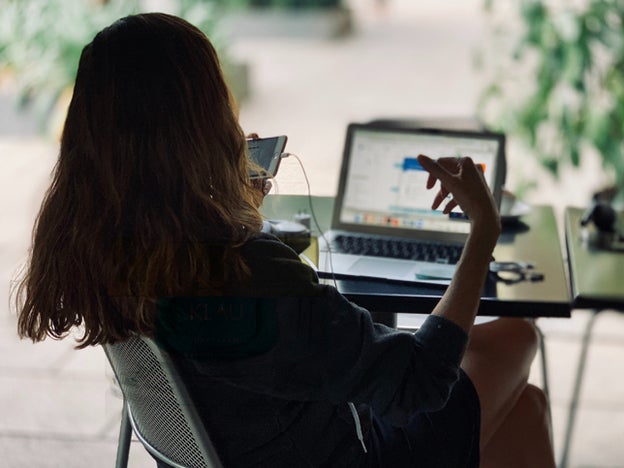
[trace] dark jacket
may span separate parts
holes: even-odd
[[[369,312],[346,300],[333,286],[320,284],[313,270],[303,264],[292,250],[271,236],[262,235],[244,246],[243,251],[251,271],[249,282],[231,287],[224,297],[171,298],[163,304],[158,335],[159,340],[169,346],[178,357],[202,416],[226,466],[298,467],[303,466],[366,466],[367,458],[356,432],[356,425],[361,425],[364,446],[369,440],[372,412],[389,423],[399,426],[405,424],[412,413],[442,408],[458,375],[459,364],[467,341],[466,333],[452,322],[431,315],[416,333],[401,332],[372,322]],[[352,415],[348,402],[352,402],[358,414]]]

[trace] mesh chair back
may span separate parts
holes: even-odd
[[[104,345],[104,349],[113,369],[127,405],[133,430],[148,451],[158,458],[175,467],[212,468],[220,468],[222,465],[205,429],[195,410],[194,405],[188,393],[171,357],[151,339],[137,336],[119,343]]]

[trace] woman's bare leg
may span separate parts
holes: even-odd
[[[512,409],[527,383],[531,365],[537,351],[538,337],[534,325],[524,319],[505,318],[474,326],[471,332],[469,345],[461,365],[472,380],[481,401],[481,447],[485,446]]]
[[[481,406],[481,450],[485,460],[499,455],[513,458],[509,450],[522,449],[524,455],[534,460],[539,460],[538,464],[517,466],[552,466],[552,450],[548,422],[548,405],[542,391],[536,387],[527,385],[531,364],[536,354],[539,337],[533,324],[523,319],[505,318],[472,327],[470,341],[462,366],[470,377],[479,395]],[[546,420],[545,432],[535,430],[531,435],[524,432],[530,426],[539,427]],[[501,466],[509,466],[510,459]],[[538,404],[541,400],[545,404]]]
[[[527,385],[509,414],[481,452],[481,468],[551,468],[555,467],[555,462],[550,432],[550,425],[548,403],[543,392],[538,388],[532,385]]]

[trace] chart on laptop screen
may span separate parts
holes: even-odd
[[[410,133],[375,132],[361,129],[353,135],[344,198],[340,217],[342,222],[359,224],[396,227],[403,229],[431,230],[453,232],[468,232],[469,226],[457,208],[450,217],[430,208],[436,191],[426,189],[428,174],[418,162],[417,157],[421,153],[433,158],[470,156],[483,170],[487,182],[492,188],[495,178],[495,166],[498,150],[498,141],[457,136]]]

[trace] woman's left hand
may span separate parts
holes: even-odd
[[[252,183],[258,190],[262,192],[263,196],[267,196],[272,188],[272,182],[267,178],[259,178],[254,180],[253,178]],[[254,132],[246,135],[246,139],[258,139],[260,138],[258,134]]]

